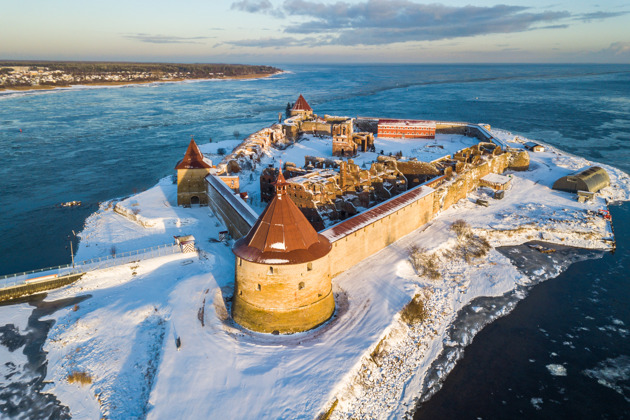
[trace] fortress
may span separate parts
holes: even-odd
[[[377,118],[317,117],[301,94],[286,120],[249,136],[215,167],[207,162],[192,139],[184,158],[178,165],[178,205],[209,205],[224,222],[233,238],[237,239],[233,248],[236,259],[232,317],[237,323],[251,330],[268,333],[291,333],[309,330],[329,319],[336,309],[331,281],[334,277],[422,226],[481,185],[488,174],[502,174],[506,169],[525,170],[529,168],[529,154],[521,149],[511,149],[494,137],[486,126],[478,124],[408,120],[382,120]],[[281,148],[287,147],[306,133],[330,138],[331,155],[342,159],[307,156],[303,169],[290,162],[280,169],[264,168],[260,180],[261,198],[269,203],[259,216],[238,193],[239,171],[255,168],[272,145]],[[429,162],[382,155],[368,168],[361,168],[350,158],[358,153],[374,150],[374,134],[402,138],[428,138],[442,134],[456,134],[476,139],[479,143]],[[355,132],[356,126],[365,131]]]

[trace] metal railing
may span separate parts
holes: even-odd
[[[33,282],[49,280],[59,277],[112,267],[129,263],[183,252],[179,245],[171,244],[166,244],[158,246],[139,250],[135,250],[98,258],[77,262],[70,264],[44,268],[6,275],[0,276],[0,289],[22,285],[28,282]]]

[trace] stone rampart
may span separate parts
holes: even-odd
[[[334,241],[332,250],[330,254],[332,275],[339,274],[365,259],[390,245],[399,239],[424,225],[433,218],[433,198],[434,190],[429,189],[428,193],[422,196],[399,209],[389,214],[378,217],[361,227]],[[331,228],[321,233],[327,237],[331,232]],[[388,201],[378,206],[387,205]],[[360,218],[364,213],[354,217]]]
[[[207,191],[209,199],[209,205],[220,219],[225,223],[231,236],[236,239],[246,235],[257,220],[258,216],[250,206],[238,196],[217,176],[213,175],[209,175],[206,179]]]
[[[56,278],[50,280],[28,283],[0,290],[0,302],[19,298],[20,297],[58,288],[68,285],[76,281],[82,277],[84,273],[80,273]]]
[[[325,236],[329,239],[333,246],[330,256],[331,262],[331,272],[334,276],[344,271],[395,242],[401,238],[426,224],[442,211],[447,209],[479,186],[480,178],[490,173],[503,173],[508,167],[511,155],[507,152],[499,155],[492,156],[480,164],[466,168],[451,180],[446,180],[444,176],[438,178],[441,184],[437,185],[436,179],[427,182],[366,211],[321,232]]]

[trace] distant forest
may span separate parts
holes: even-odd
[[[281,70],[274,67],[258,65],[224,64],[188,64],[154,63],[112,62],[69,62],[47,61],[4,61],[0,60],[0,67],[12,67],[16,66],[25,67],[45,67],[52,71],[56,70],[60,70],[65,73],[74,75],[129,72],[144,72],[159,73],[190,72],[190,77],[207,77],[209,73],[222,73],[226,76],[235,76],[259,74],[272,74]]]

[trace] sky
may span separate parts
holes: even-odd
[[[83,60],[181,62],[221,62],[255,64],[312,63],[630,63],[630,0],[589,1],[519,0],[505,2],[489,0],[438,0],[425,2],[420,0],[182,0],[111,0],[104,2],[69,0],[32,0],[27,2],[7,1],[0,5],[0,59]]]

